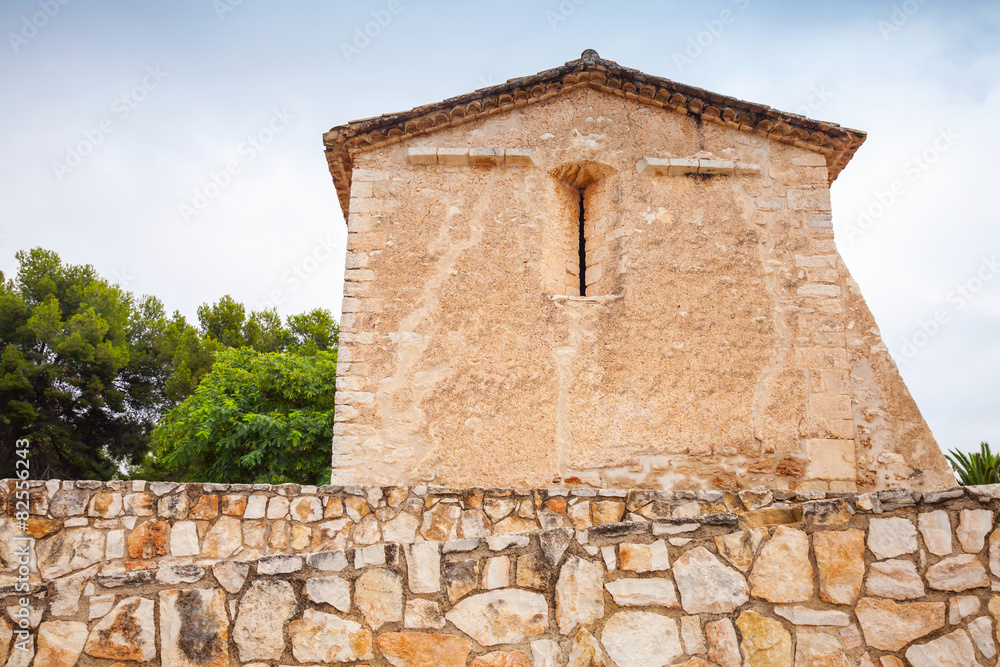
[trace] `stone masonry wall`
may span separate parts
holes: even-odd
[[[0,593],[6,614],[0,622],[0,662],[8,667],[82,665],[268,666],[312,664],[559,667],[672,665],[913,667],[995,665],[1000,592],[1000,485],[924,493],[896,490],[865,494],[792,493],[757,490],[733,493],[569,490],[474,490],[225,485],[128,482],[32,482],[23,592],[18,590],[19,528],[13,481],[6,481],[0,525]],[[16,649],[18,624],[26,612],[27,652]]]
[[[878,329],[834,243],[826,158],[818,152],[585,87],[528,106],[353,153],[333,449],[334,483],[617,487],[658,489],[783,487],[838,492],[879,490],[901,485],[927,491],[951,483],[947,465],[881,340]],[[581,196],[589,291],[579,296]],[[484,460],[504,461],[503,466],[482,466]]]

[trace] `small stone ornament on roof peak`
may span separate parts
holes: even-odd
[[[581,60],[586,63],[593,63],[597,61],[600,57],[597,51],[592,49],[587,49],[582,52],[581,56]]]

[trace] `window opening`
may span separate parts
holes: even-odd
[[[585,227],[585,192],[583,188],[579,189],[578,244],[579,274],[579,290],[580,296],[586,296],[587,283],[586,280],[587,255]]]

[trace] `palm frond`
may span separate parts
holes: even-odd
[[[953,469],[962,485],[968,486],[1000,483],[1000,455],[993,454],[988,443],[981,441],[980,452],[967,453],[956,450],[952,450],[944,456]]]

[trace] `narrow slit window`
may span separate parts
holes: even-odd
[[[552,293],[570,296],[589,297],[601,296],[608,289],[607,268],[606,227],[608,219],[608,203],[603,180],[614,171],[609,165],[585,160],[578,162],[566,162],[549,172],[559,183],[556,188],[558,199],[559,220],[553,222],[553,230],[556,234],[549,249]]]
[[[578,208],[579,212],[578,221],[578,250],[579,272],[579,290],[580,296],[585,297],[587,290],[586,274],[587,260],[586,235],[585,228],[585,190],[580,188],[578,198]]]

